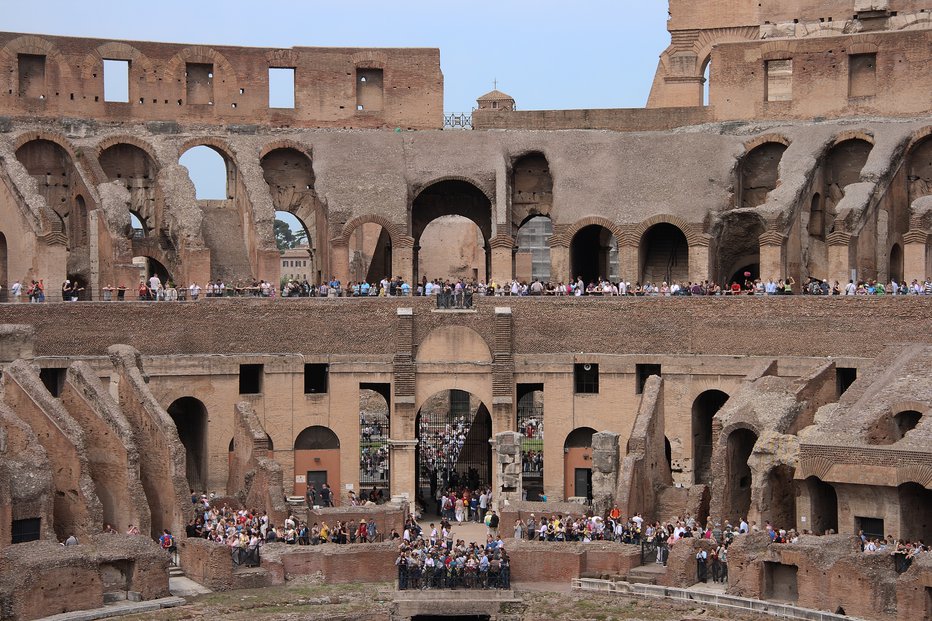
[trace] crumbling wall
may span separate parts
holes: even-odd
[[[87,456],[97,495],[103,505],[103,520],[119,531],[124,530],[131,524],[138,526],[142,532],[148,532],[151,524],[150,512],[140,478],[140,456],[133,438],[132,427],[87,362],[78,361],[71,364],[68,369],[61,399],[64,406],[83,429],[87,443]]]
[[[38,366],[23,360],[17,360],[8,366],[3,376],[4,400],[34,431],[39,442],[44,448],[50,462],[55,493],[53,526],[57,536],[62,540],[73,534],[80,537],[99,531],[102,525],[103,512],[101,503],[97,496],[87,455],[87,445],[84,432],[76,421],[70,416],[61,403],[48,392],[39,376]]]
[[[2,399],[2,387],[0,387],[0,548],[10,545],[13,520],[40,518],[40,534],[43,539],[55,539],[55,534],[52,527],[54,490],[51,467],[46,451],[29,426],[15,415]]]
[[[35,331],[33,326],[27,325],[3,324],[0,327],[0,362],[11,362],[18,359],[29,359],[33,358]]]
[[[640,512],[649,520],[653,519],[661,489],[672,484],[672,474],[666,461],[665,452],[663,393],[663,379],[658,376],[651,376],[645,384],[635,423],[627,444],[627,453],[622,462],[616,495],[620,509],[625,516]]]
[[[282,524],[287,516],[288,510],[284,497],[282,468],[279,463],[269,458],[270,441],[251,404],[247,402],[239,402],[234,408],[234,451],[230,464],[227,486],[227,494],[238,498],[243,506],[265,510],[273,524]]]
[[[493,453],[497,470],[497,476],[493,476],[493,480],[498,482],[498,488],[495,497],[501,507],[506,506],[510,503],[522,499],[522,471],[521,440],[522,436],[519,432],[508,431],[495,434],[493,448]]]
[[[615,496],[618,486],[620,465],[619,460],[619,434],[611,432],[596,432],[592,438],[592,479],[593,513],[597,515],[604,515],[610,510],[615,501]]]
[[[115,345],[107,348],[113,367],[110,386],[111,395],[117,400],[133,431],[134,440],[140,456],[140,477],[151,513],[150,532],[154,538],[160,535],[162,529],[169,529],[179,538],[187,521],[186,510],[191,504],[185,477],[185,450],[178,436],[176,428],[168,413],[161,407],[147,386],[148,377],[144,374],[139,352],[129,346]]]

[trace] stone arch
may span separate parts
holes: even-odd
[[[385,230],[393,241],[404,236],[403,227],[378,214],[366,214],[357,217],[351,220],[344,225],[340,234],[335,240],[343,243],[348,243],[350,236],[355,229],[360,226],[369,223],[377,224]]]
[[[582,280],[583,284],[587,286],[597,281],[606,279],[614,281],[622,276],[622,268],[631,270],[631,266],[619,266],[619,237],[613,234],[611,230],[598,224],[593,224],[581,228],[571,239],[569,244],[570,276],[571,282]]]
[[[753,476],[749,461],[760,435],[751,426],[744,423],[735,423],[722,432],[719,443],[724,450],[724,462],[725,470],[723,478],[725,483],[724,516],[728,519],[739,519],[747,517],[751,507]]]
[[[563,443],[564,461],[564,500],[573,497],[592,498],[592,438],[596,431],[593,427],[576,427],[568,433]]]
[[[99,84],[99,91],[103,93],[103,60],[125,60],[130,62],[129,70],[130,74],[129,88],[130,102],[135,91],[133,85],[138,83],[141,76],[145,82],[151,82],[154,76],[155,65],[146,55],[136,48],[124,42],[112,41],[101,45],[86,55],[81,66],[81,78],[85,83]],[[93,83],[95,73],[100,77],[99,83]]]
[[[395,248],[407,244],[413,247],[413,242],[404,233],[403,227],[378,214],[366,214],[353,219],[344,225],[340,234],[332,241],[333,253],[345,252],[350,280],[376,282],[392,273],[393,263],[393,255]]]
[[[906,151],[905,164],[907,179],[907,198],[905,209],[907,216],[911,215],[911,205],[919,198],[932,195],[932,127],[926,127],[914,134]]]
[[[114,136],[98,146],[97,151],[98,162],[110,181],[120,181],[124,183],[130,195],[129,211],[139,219],[147,235],[149,231],[159,231],[162,225],[161,211],[157,204],[157,175],[160,167],[150,146],[145,142],[131,137],[125,141]]]
[[[751,208],[760,206],[766,201],[767,195],[779,185],[780,177],[780,166],[782,158],[790,143],[784,137],[777,135],[769,134],[755,139],[745,145],[746,150],[739,160],[736,170],[737,178],[735,204],[735,208]]]
[[[184,447],[186,455],[186,478],[190,488],[196,490],[206,489],[208,471],[207,467],[208,457],[208,414],[207,409],[203,402],[193,396],[186,396],[174,400],[166,410],[176,427],[179,439]]]
[[[662,219],[648,227],[639,237],[639,253],[638,278],[640,282],[686,282],[689,278],[689,239],[686,233],[688,230]]]
[[[228,105],[239,87],[239,78],[233,66],[226,57],[215,49],[208,46],[198,45],[186,47],[173,56],[165,66],[165,74],[175,80],[183,93],[185,86],[185,72],[187,63],[197,63],[212,64],[214,68],[214,106],[218,106],[218,99],[222,103]],[[216,81],[216,77],[220,77],[219,88]]]
[[[303,429],[296,438],[294,444],[294,450],[327,450],[340,448],[340,440],[337,434],[328,427],[319,425],[315,425]]]
[[[495,202],[495,197],[494,190],[488,188],[481,182],[471,177],[459,175],[445,175],[433,179],[427,182],[413,186],[412,202],[420,196],[426,190],[440,183],[448,181],[459,181],[473,186],[485,195],[491,204]]]
[[[294,140],[285,138],[287,139],[278,139],[264,145],[260,151],[259,156],[260,160],[273,151],[281,149],[292,149],[301,153],[313,162],[313,150],[307,145]]]
[[[691,246],[701,244],[703,240],[701,231],[697,231],[695,225],[678,216],[670,214],[656,214],[639,223],[632,231],[632,236],[640,241],[646,232],[650,229],[659,224],[669,224],[674,226],[680,230],[687,239],[687,243]]]
[[[19,76],[18,54],[28,54],[45,56],[47,60],[46,69],[46,84],[54,84],[69,80],[73,77],[72,69],[56,45],[47,39],[37,35],[23,35],[8,42],[0,51],[0,75],[5,76],[8,81],[6,85],[8,90],[18,93],[19,86],[18,82]],[[44,93],[47,98],[49,93]]]
[[[464,326],[451,325],[434,328],[418,346],[415,361],[419,363],[459,363],[492,364],[493,357],[488,343],[478,332],[471,328]]]
[[[582,229],[593,225],[597,225],[609,230],[616,240],[622,240],[624,233],[623,228],[613,221],[601,216],[586,216],[576,221],[558,234],[556,232],[552,238],[551,245],[564,245],[569,246],[573,238]]]
[[[132,135],[126,134],[117,134],[106,137],[96,144],[96,156],[99,158],[102,153],[109,148],[121,144],[127,144],[138,148],[146,153],[158,167],[161,167],[161,163],[157,153],[152,144],[147,141]]]
[[[223,140],[212,136],[198,137],[189,139],[182,144],[178,151],[179,163],[182,156],[190,150],[199,147],[207,147],[219,155],[223,161],[225,169],[226,179],[225,200],[230,199],[235,200],[239,183],[238,176],[239,166],[233,154],[234,152],[230,144]],[[195,184],[196,191],[199,184]],[[194,178],[190,180],[194,183]]]
[[[72,161],[76,161],[76,149],[66,136],[57,132],[52,132],[44,130],[34,130],[20,134],[14,139],[13,150],[17,151],[27,143],[40,140],[52,142],[65,150]]]
[[[749,271],[760,276],[779,278],[781,274],[760,274],[760,235],[764,233],[766,225],[763,217],[756,213],[731,211],[723,214],[713,227],[713,237],[715,248],[715,263],[714,278],[723,285],[727,285],[739,274]]]
[[[327,426],[313,425],[304,429],[296,436],[293,447],[294,471],[296,478],[294,494],[305,495],[310,484],[314,484],[316,492],[320,493],[323,483],[328,484],[332,492],[332,503],[338,505],[341,482],[341,444],[339,436]],[[296,477],[305,477],[304,482]]]
[[[694,399],[691,407],[693,462],[694,484],[711,484],[712,474],[712,457],[714,440],[713,423],[713,418],[730,398],[726,392],[716,389],[709,389],[701,393]]]

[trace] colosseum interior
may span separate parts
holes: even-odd
[[[919,553],[905,572],[887,555],[861,553],[858,534],[932,544],[932,69],[932,6],[921,0],[670,0],[670,46],[661,54],[646,109],[524,110],[499,90],[478,98],[470,130],[445,130],[439,49],[245,48],[0,33],[0,560],[0,619],[27,620],[127,599],[156,600],[169,596],[169,561],[154,541],[166,528],[177,534],[181,570],[215,591],[269,585],[319,571],[329,583],[345,579],[330,563],[353,563],[355,581],[382,582],[398,551],[390,542],[340,551],[270,546],[257,571],[232,570],[225,546],[183,536],[194,491],[267,512],[278,523],[290,512],[305,520],[376,517],[386,533],[435,490],[422,458],[434,426],[467,421],[458,474],[490,487],[504,524],[529,514],[619,508],[623,515],[757,523],[808,533],[785,545],[753,532],[734,543],[726,595],[879,621],[932,620],[932,552]],[[223,280],[229,293],[260,280],[278,284],[285,272],[273,230],[276,212],[289,212],[305,226],[310,284],[398,278],[413,285],[441,277],[494,281],[692,283],[790,279],[793,296],[476,296],[472,309],[443,310],[429,297],[291,299],[232,296],[160,303],[137,300],[137,282],[153,275],[186,287]],[[634,583],[643,558],[632,546],[510,541],[515,582],[562,582],[607,574]],[[199,200],[181,156],[204,146],[224,160],[226,198]],[[925,295],[801,296],[809,280],[925,284]],[[652,584],[679,590],[695,585],[695,547],[678,546]],[[291,108],[269,107],[268,69],[290,68],[296,97]],[[103,82],[105,62],[117,60],[128,74],[129,98],[107,102]],[[542,468],[525,472],[512,456],[528,449],[513,435],[537,426]],[[337,507],[308,511],[302,501],[312,480],[334,488]],[[389,501],[375,508],[349,506],[350,494],[377,490]],[[376,468],[363,467],[375,426],[385,458]],[[136,525],[150,538],[100,534],[104,525]],[[80,302],[64,303],[56,289],[65,279],[80,286]],[[31,304],[25,289],[34,280],[47,286],[45,303]],[[72,534],[82,541],[80,549],[57,546]]]

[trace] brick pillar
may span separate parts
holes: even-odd
[[[711,239],[709,235],[702,234],[697,236],[688,247],[688,279],[693,282],[699,282],[710,279],[709,247]]]
[[[562,282],[569,283],[571,278],[570,273],[569,250],[568,245],[558,238],[555,242],[556,234],[550,240],[551,275],[550,280],[556,283]]]
[[[392,240],[392,264],[391,268],[393,276],[400,276],[412,286],[412,291],[416,290],[417,284],[413,282],[414,275],[413,254],[414,239],[409,236],[404,236]]]
[[[639,246],[639,237],[631,231],[623,234],[617,239],[618,245],[618,264],[619,278],[624,280],[633,284],[641,279],[641,272]]]
[[[501,285],[514,279],[514,269],[513,253],[515,245],[515,239],[509,235],[498,235],[490,240],[489,245],[491,256],[491,278]]]
[[[925,277],[931,275],[927,273],[929,246],[928,248],[929,234],[919,229],[912,229],[903,235],[904,282],[908,284],[914,279],[922,281]]]
[[[331,241],[330,252],[330,270],[323,269],[322,278],[325,281],[329,281],[331,276],[335,276],[345,286],[350,280],[349,268],[348,247],[348,242],[340,238]]]
[[[392,396],[393,400],[390,451],[391,496],[406,498],[413,511],[416,495],[415,451],[417,443],[415,429],[415,382],[413,312],[413,308],[398,308],[395,338],[395,353],[393,361],[393,377]]]
[[[857,238],[846,232],[836,231],[827,236],[826,240],[828,247],[828,272],[826,276],[832,284],[837,279],[842,290],[851,278],[851,270],[855,267],[856,243]]]
[[[492,373],[492,433],[493,439],[500,433],[514,430],[516,425],[514,372],[512,311],[511,307],[496,307],[494,319],[494,335]],[[498,489],[502,486],[501,474],[498,468],[493,468],[492,489]],[[497,445],[493,443],[493,462],[498,463]],[[497,507],[502,499],[493,496]],[[520,478],[520,454],[518,460]]]
[[[592,475],[593,511],[595,515],[603,515],[608,512],[615,501],[620,464],[619,434],[611,432],[598,432],[592,436]]]
[[[786,277],[785,252],[785,245],[786,237],[775,231],[767,231],[759,236],[759,245],[760,271],[762,279],[768,279],[772,277],[779,279]]]

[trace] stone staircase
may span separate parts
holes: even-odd
[[[656,585],[661,577],[665,576],[667,567],[654,563],[648,563],[648,564],[632,568],[628,573],[626,581],[633,584],[645,584]]]
[[[240,282],[252,279],[252,267],[245,242],[241,215],[231,201],[197,201],[203,215],[202,230],[204,240],[210,251],[211,267],[211,277],[215,279],[219,278],[226,283]]]

